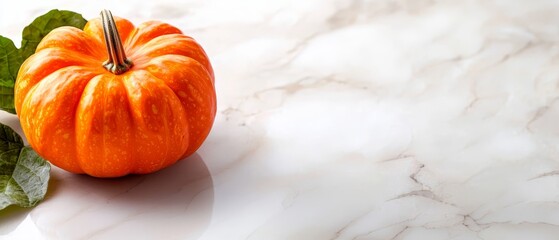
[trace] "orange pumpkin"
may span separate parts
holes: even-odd
[[[160,170],[193,153],[199,148],[209,133],[215,117],[216,105],[213,70],[209,60],[202,47],[192,38],[181,33],[179,29],[166,23],[155,21],[146,22],[136,27],[127,19],[115,18],[105,9],[99,18],[88,21],[83,31],[73,27],[61,27],[52,31],[40,42],[35,53],[22,64],[15,85],[15,107],[24,133],[30,145],[43,157],[58,167],[74,173],[83,173],[98,177],[115,177],[131,174],[144,174]]]

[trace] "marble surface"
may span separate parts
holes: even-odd
[[[270,1],[252,0],[168,1],[43,1],[17,0],[10,7],[0,9],[0,33],[19,42],[21,29],[35,17],[53,8],[74,10],[89,18],[97,17],[103,7],[138,24],[149,19],[163,20],[177,26],[204,46],[214,65],[219,112],[209,138],[195,155],[155,174],[106,180],[74,175],[53,167],[49,191],[45,200],[32,209],[10,208],[0,213],[0,239],[76,239],[329,240],[398,240],[407,239],[444,240],[559,239],[559,13],[559,0],[465,0],[457,1],[407,0],[344,0]],[[1,121],[19,130],[18,118],[1,113]]]

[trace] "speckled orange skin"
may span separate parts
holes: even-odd
[[[71,27],[61,27],[50,32],[40,43],[35,53],[24,62],[19,71],[15,86],[15,106],[23,131],[30,145],[43,157],[58,167],[74,173],[83,173],[97,177],[115,177],[131,174],[144,174],[158,171],[195,152],[208,135],[214,121],[216,106],[213,71],[208,58],[201,46],[190,37],[183,35],[179,29],[168,24],[154,21],[144,23],[136,27],[125,19],[115,18],[127,57],[135,65],[122,75],[115,75],[101,66],[108,58],[101,21],[97,19],[89,21],[83,30]]]

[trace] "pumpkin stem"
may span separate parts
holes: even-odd
[[[133,66],[132,62],[128,59],[126,57],[122,42],[113,17],[111,12],[105,9],[101,13],[103,29],[104,37],[106,45],[108,52],[109,59],[103,63],[104,68],[109,71],[117,75],[125,72]]]

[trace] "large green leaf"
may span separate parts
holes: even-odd
[[[23,61],[21,56],[18,52],[18,50],[14,44],[10,39],[0,36],[0,86],[7,87],[13,87],[18,73],[19,67]]]
[[[82,17],[82,15],[71,11],[54,9],[43,15],[36,18],[31,24],[24,28],[22,35],[22,39],[20,52],[23,59],[25,59],[32,55],[35,51],[37,46],[43,38],[51,31],[56,28],[63,26],[73,26],[82,29],[88,21]]]
[[[13,87],[6,87],[0,86],[0,109],[13,114],[17,114],[16,113],[14,105],[14,91]]]
[[[33,54],[41,40],[51,31],[57,27],[66,26],[73,26],[82,29],[87,22],[80,14],[71,11],[54,9],[37,18],[23,30],[22,37],[21,48],[17,49],[13,42],[10,39],[0,36],[0,109],[15,114],[14,99],[14,86],[19,69],[24,60]]]
[[[17,205],[23,207],[30,207],[35,205],[44,198],[47,190],[50,170],[50,164],[38,155],[32,148],[24,146],[22,139],[17,133],[7,126],[0,124],[0,210],[10,205]]]
[[[11,113],[15,113],[14,104],[14,99],[13,97],[14,93],[13,89],[19,68],[23,61],[22,58],[13,42],[9,39],[2,36],[0,36],[0,109]]]

